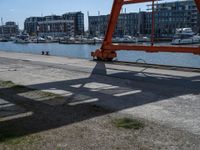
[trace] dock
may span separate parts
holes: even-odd
[[[48,127],[48,130],[58,128],[69,124],[86,120],[114,113],[118,113],[124,115],[149,121],[162,126],[166,126],[172,129],[183,131],[192,136],[200,137],[200,69],[160,66],[149,65],[126,64],[114,62],[107,63],[81,59],[63,57],[38,55],[19,53],[0,52],[0,80],[5,81],[11,81],[18,85],[22,85],[30,88],[31,89],[36,89],[55,94],[58,94],[65,98],[60,101],[53,101],[49,100],[45,101],[31,101],[23,105],[17,102],[22,107],[32,103],[37,109],[41,104],[41,108],[48,107],[56,112],[63,111],[61,108],[66,105],[75,110],[78,106],[84,108],[88,105],[94,105],[109,110],[97,115],[85,115],[81,120],[74,118],[75,121],[69,122],[62,121],[51,113],[52,117],[52,121]],[[31,133],[43,132],[43,131],[47,130],[44,126],[32,132]],[[8,111],[4,118],[0,113],[0,116],[5,119],[15,115]],[[3,100],[10,104],[16,103],[15,101]],[[33,114],[33,116],[39,112],[34,112],[34,109],[30,109]],[[17,94],[18,98],[26,90]],[[45,113],[45,110],[40,109],[39,113]],[[15,114],[17,114],[18,108],[15,108]],[[196,149],[200,145],[194,145]],[[23,120],[23,118],[19,118],[19,121]],[[24,118],[29,119],[26,115]],[[4,123],[4,121],[0,121],[0,123]],[[21,110],[19,109],[19,115]],[[12,121],[12,119],[7,120]]]

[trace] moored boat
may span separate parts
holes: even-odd
[[[17,35],[15,39],[15,43],[24,44],[29,43],[29,35],[25,34],[19,34],[21,35]]]
[[[199,35],[194,33],[191,28],[179,28],[181,29],[176,29],[176,33],[173,39],[171,44],[174,45],[190,44],[195,44],[200,43],[200,37]]]

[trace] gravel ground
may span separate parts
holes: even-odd
[[[63,101],[64,97],[54,94],[43,92],[37,90],[15,85],[14,86],[9,82],[0,81],[0,98],[1,96],[0,105],[1,114],[0,125],[0,149],[5,150],[33,150],[53,150],[57,149],[87,150],[91,149],[112,150],[119,150],[129,149],[131,150],[168,149],[172,150],[177,149],[185,150],[183,149],[200,150],[200,136],[196,135],[177,129],[161,125],[141,119],[130,116],[120,113],[111,111],[95,105],[87,104],[75,106],[70,106],[66,104],[58,105],[58,101]],[[143,123],[144,127],[138,130],[119,128],[114,124],[114,120],[125,117],[136,119]],[[15,104],[14,106],[4,107],[3,106],[8,104],[4,102]],[[16,116],[16,118],[10,118],[7,116]],[[22,116],[16,114],[26,114]]]
[[[140,67],[99,63],[85,60],[63,58],[50,56],[46,57],[36,55],[11,53],[0,52],[0,93],[0,150],[47,149],[51,150],[68,149],[73,150],[104,149],[108,150],[117,149],[139,149],[144,150],[153,149],[161,149],[200,150],[200,85],[200,73],[197,71],[183,71],[172,68],[171,70],[155,68],[144,68]],[[132,129],[126,129],[117,127],[114,120],[127,117],[138,120],[144,123],[144,127],[138,130]],[[16,84],[24,85],[27,87],[16,85]],[[14,83],[4,81],[13,81]]]

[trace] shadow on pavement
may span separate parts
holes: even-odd
[[[45,83],[29,86],[32,88],[22,88],[18,89],[14,88],[0,88],[0,98],[2,98],[2,102],[0,105],[0,142],[10,139],[44,131],[68,125],[74,123],[122,110],[138,106],[171,98],[188,94],[192,94],[196,95],[200,94],[200,77],[187,78],[170,76],[166,77],[141,75],[139,72],[131,72],[109,73],[106,70],[105,64],[102,62],[98,62],[92,72],[90,77],[72,80]],[[32,95],[24,96],[24,93],[34,92],[34,89],[49,90],[58,90],[65,91],[65,97],[58,97],[40,100],[37,99],[37,95]],[[8,119],[1,120],[6,117]]]

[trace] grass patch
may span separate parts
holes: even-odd
[[[14,84],[12,81],[0,81],[0,88],[8,88],[13,91],[19,93],[30,91],[37,91],[39,95],[43,96],[41,97],[46,97],[50,98],[48,97],[55,98],[63,97],[61,96],[60,95],[49,92],[42,91],[31,88],[21,85]],[[0,92],[0,96],[2,96],[5,94],[1,93]]]
[[[3,126],[5,127],[1,127],[0,130],[0,142],[4,142],[17,138],[21,136],[21,134],[20,130],[19,130],[14,126]]]
[[[5,88],[11,88],[15,90],[22,90],[29,89],[29,88],[21,85],[17,85],[11,81],[0,81],[0,87]]]
[[[7,87],[11,87],[15,85],[12,81],[0,81],[0,87],[4,87],[2,88]]]
[[[28,136],[18,137],[15,135],[13,135],[9,134],[11,135],[6,135],[6,137],[1,137],[1,141],[0,142],[8,145],[20,145],[18,144],[22,145],[20,144],[26,145],[33,144],[41,140],[41,137],[40,136],[32,135]]]
[[[13,85],[15,86],[11,87],[11,91],[12,90],[15,92],[20,93],[30,91],[34,91],[37,89],[33,89],[22,85]]]
[[[12,139],[11,139],[7,141],[6,140],[6,144],[15,145],[28,145],[36,143],[40,141],[41,139],[41,137],[37,135],[32,135],[28,136],[20,137]]]
[[[11,95],[13,95],[17,94],[17,95],[21,93],[23,94],[29,92],[30,92],[35,95],[38,95],[40,98],[51,99],[63,98],[64,97],[58,94],[53,93],[46,91],[42,91],[37,89],[31,88],[21,85],[14,84],[12,81],[1,81],[0,79],[0,89],[3,88],[1,89],[10,90],[8,91],[12,93]],[[1,92],[0,90],[0,96],[2,98],[4,98],[7,94],[6,90]],[[28,98],[30,98],[31,95],[30,94]]]
[[[3,95],[4,97],[4,95],[5,94],[0,92],[0,99]]]
[[[41,140],[41,137],[37,135],[21,136],[23,135],[19,130],[10,128],[9,128],[2,130],[1,128],[0,137],[0,143],[2,143],[12,145],[24,144],[29,145],[27,144],[32,144]]]
[[[41,96],[46,97],[62,97],[60,95],[48,92],[43,91],[39,91],[39,94],[41,94]]]
[[[144,126],[145,126],[143,122],[140,121],[135,119],[126,118],[122,118],[120,119],[115,119],[113,122],[115,126],[119,128],[132,129],[138,130],[142,128],[144,128]]]
[[[32,89],[28,87],[22,85],[18,85],[14,83],[11,81],[0,81],[0,88],[9,88],[13,90],[18,92],[23,91],[31,90],[35,90],[36,89]]]

